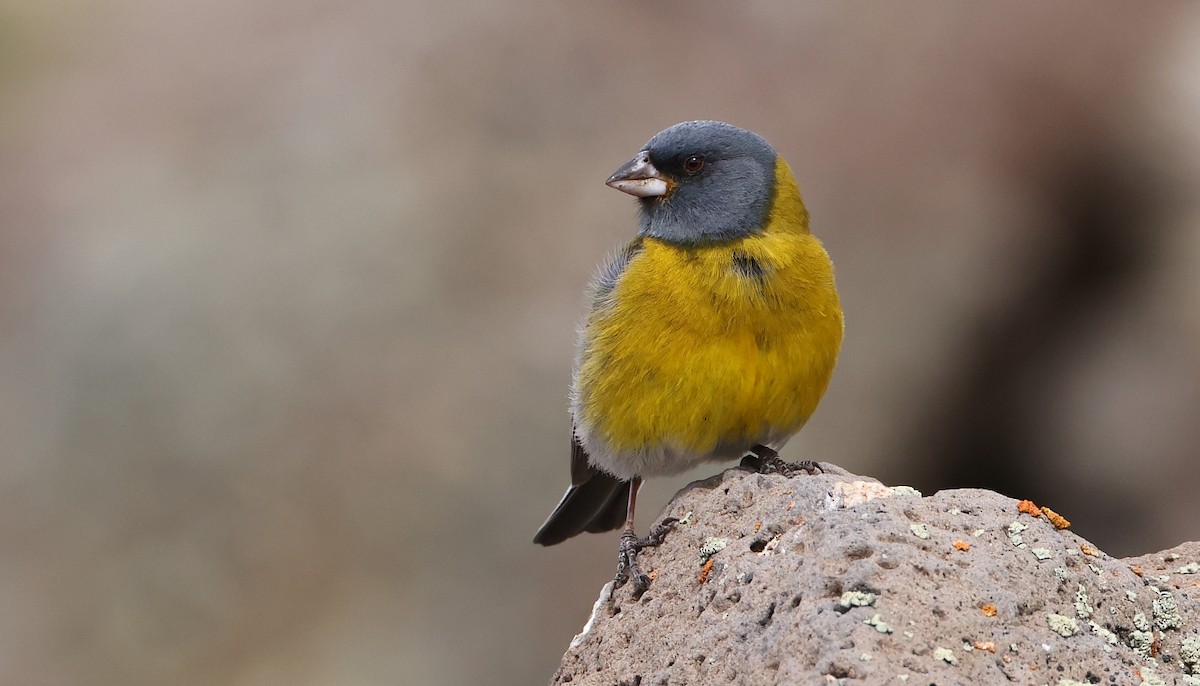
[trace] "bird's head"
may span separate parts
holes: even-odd
[[[732,240],[760,232],[766,225],[776,190],[776,152],[761,136],[725,123],[713,121],[690,121],[671,126],[652,137],[638,153],[607,180],[607,185],[638,197],[641,207],[641,234],[676,243],[699,244]]]

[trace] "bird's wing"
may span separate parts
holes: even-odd
[[[598,309],[608,306],[610,297],[620,279],[633,257],[643,250],[643,239],[639,236],[628,243],[608,258],[595,273],[590,285],[591,305],[593,309]]]
[[[572,486],[580,486],[600,472],[590,464],[588,454],[579,441],[573,434],[571,449],[571,480]]]
[[[619,479],[591,465],[587,451],[573,434],[571,450],[571,484],[556,508],[539,529],[533,541],[543,545],[553,545],[583,532],[599,533],[619,528],[624,524],[630,490],[630,482]],[[628,243],[606,260],[594,275],[589,290],[592,311],[610,306],[610,298],[630,262],[643,248],[642,238],[638,237]]]

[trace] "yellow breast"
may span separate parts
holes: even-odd
[[[799,430],[814,411],[830,380],[842,339],[843,321],[834,282],[832,265],[821,243],[807,231],[807,215],[785,162],[777,165],[777,194],[766,230],[753,236],[717,245],[684,247],[645,237],[607,299],[590,313],[583,332],[574,388],[576,429],[599,464],[656,453],[689,462],[739,453],[757,443],[779,442]],[[691,465],[683,464],[656,471],[678,471]],[[616,472],[641,472],[639,468],[609,470]]]

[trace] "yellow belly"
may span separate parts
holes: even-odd
[[[591,311],[583,332],[574,388],[576,429],[596,464],[622,476],[634,473],[678,471],[706,458],[733,457],[757,443],[779,442],[799,430],[814,411],[830,380],[842,339],[843,323],[829,258],[818,240],[807,232],[768,232],[715,246],[683,247],[647,238],[622,275],[606,304]],[[761,268],[761,276],[737,269],[736,259],[751,260]]]

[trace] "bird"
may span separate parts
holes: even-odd
[[[622,528],[614,589],[632,580],[639,596],[651,583],[637,563],[638,551],[662,543],[675,520],[667,517],[639,539],[634,528],[635,503],[643,478],[677,474],[704,462],[743,459],[764,472],[819,472],[817,462],[784,463],[777,452],[808,421],[828,387],[840,350],[845,325],[830,258],[822,243],[809,230],[809,216],[789,165],[762,136],[724,122],[701,120],[680,123],[658,132],[605,183],[638,199],[639,219],[636,236],[599,266],[588,289],[589,310],[579,332],[570,393],[572,428],[569,488],[533,538],[535,544],[555,545],[583,532],[600,533]]]

